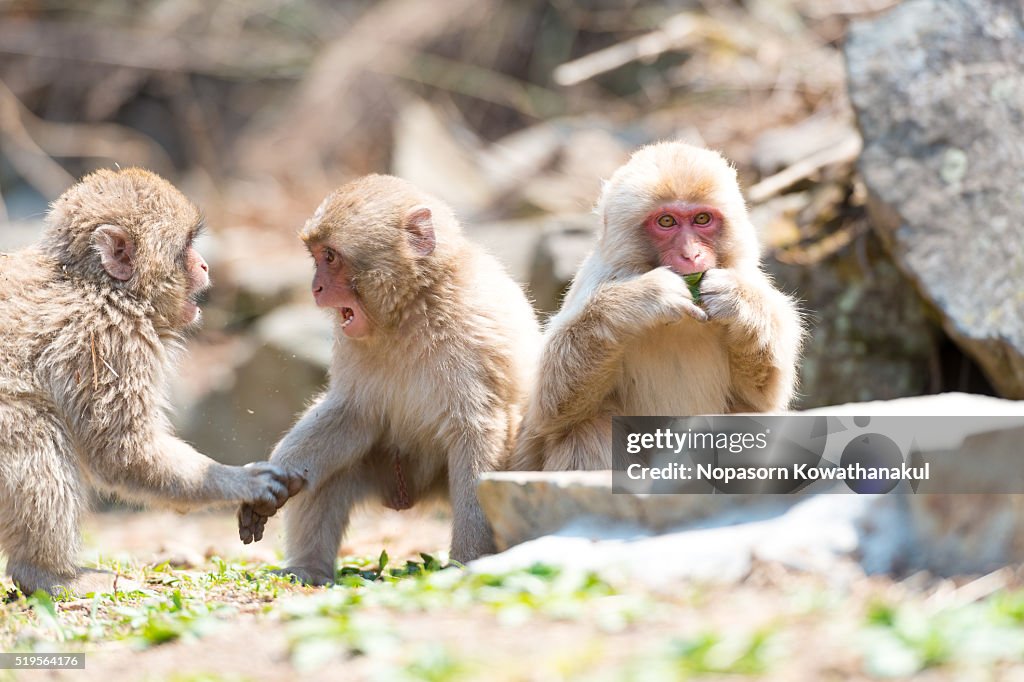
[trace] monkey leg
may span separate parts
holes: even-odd
[[[489,453],[500,453],[503,447],[498,436],[490,442],[486,439],[479,443],[466,444],[456,447],[449,456],[448,485],[453,516],[450,558],[463,564],[496,551],[492,531],[476,495],[480,472],[492,470],[499,457],[491,457]]]
[[[335,473],[315,489],[304,491],[292,499],[284,510],[286,567],[281,573],[294,576],[304,583],[315,585],[328,585],[334,582],[336,559],[341,540],[348,525],[351,511],[354,506],[376,492],[371,479],[355,469],[345,469]]]
[[[0,401],[0,453],[4,454],[0,466],[0,547],[7,556],[7,570],[17,586],[27,595],[41,589],[53,593],[71,586],[79,572],[74,563],[79,544],[78,525],[84,506],[83,487],[72,444],[63,426],[55,415],[36,407],[12,400],[8,402]]]
[[[603,470],[612,468],[612,449],[611,418],[604,414],[575,424],[557,437],[549,438],[544,454],[544,469],[548,471],[575,470]]]

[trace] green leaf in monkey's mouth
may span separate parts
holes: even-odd
[[[700,298],[700,283],[705,273],[706,272],[698,272],[694,273],[688,274],[682,276],[689,289],[694,302],[699,304]]]

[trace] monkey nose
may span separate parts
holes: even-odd
[[[680,275],[685,275],[703,271],[705,269],[705,260],[701,254],[696,254],[689,256],[680,253],[673,258],[671,264],[672,268]]]
[[[699,254],[692,255],[680,254],[678,257],[680,262],[686,265],[698,265],[702,259]]]

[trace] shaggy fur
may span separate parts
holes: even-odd
[[[38,245],[16,253],[0,254],[0,547],[7,556],[7,570],[23,591],[92,590],[94,575],[75,567],[79,523],[85,504],[85,486],[88,482],[128,499],[163,501],[179,509],[202,503],[251,501],[273,510],[287,498],[287,485],[298,485],[267,464],[244,468],[219,465],[172,436],[165,414],[165,377],[181,341],[182,312],[194,290],[188,263],[201,262],[205,286],[205,265],[190,246],[201,219],[197,208],[170,184],[147,171],[131,170],[95,172],[63,194],[51,207],[46,232]],[[133,275],[125,281],[114,280],[103,266],[101,236],[109,228],[127,235],[134,246]]]
[[[604,227],[598,243],[576,275],[562,307],[547,325],[535,392],[527,408],[513,464],[520,469],[610,469],[612,415],[686,415],[785,410],[795,390],[797,360],[804,332],[794,302],[775,288],[760,266],[757,233],[749,220],[733,168],[718,153],[680,143],[663,143],[642,148],[607,182],[597,208]],[[695,310],[691,294],[681,277],[663,267],[641,227],[642,218],[661,204],[675,201],[712,206],[722,212],[723,226],[714,243],[717,265],[701,281],[701,310]]]
[[[395,177],[372,175],[345,185],[327,198],[300,234],[310,248],[329,246],[343,258],[362,306],[373,322],[373,333],[368,338],[346,338],[338,312],[329,385],[275,449],[270,461],[307,478],[308,486],[285,511],[287,572],[315,585],[333,582],[336,555],[354,504],[369,501],[389,503],[403,487],[409,504],[437,494],[449,496],[453,509],[451,558],[464,562],[494,550],[491,533],[477,500],[475,486],[480,472],[506,467],[534,369],[541,336],[534,312],[523,292],[495,259],[464,239],[449,207]],[[416,238],[408,229],[409,216],[421,207],[430,207],[435,242],[418,252]],[[266,519],[243,507],[239,517],[243,540],[260,539]]]

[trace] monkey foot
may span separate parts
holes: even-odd
[[[283,577],[292,578],[303,585],[314,586],[326,586],[334,584],[333,574],[329,576],[323,571],[298,567],[290,567],[282,569],[276,569],[269,572]]]
[[[90,594],[112,594],[116,592],[129,592],[144,589],[143,585],[112,572],[94,569],[78,568],[74,577],[69,580],[55,575],[37,571],[29,573],[16,570],[12,572],[12,578],[18,590],[7,595],[7,600],[18,598],[18,593],[29,596],[40,590],[44,591],[57,598],[66,599],[74,599],[83,598]]]

